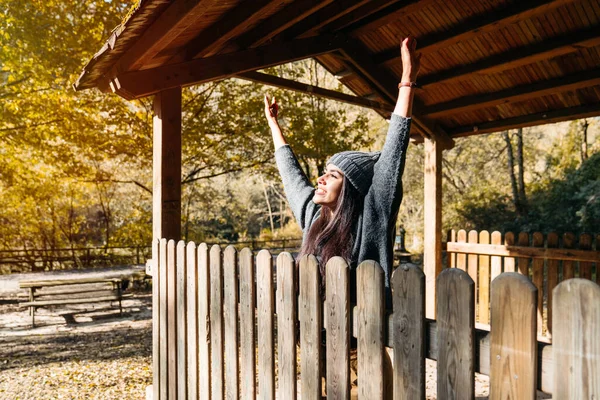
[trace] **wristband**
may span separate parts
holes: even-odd
[[[404,87],[417,88],[418,86],[416,82],[401,82],[398,84],[398,88]]]

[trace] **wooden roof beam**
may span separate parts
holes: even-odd
[[[373,14],[393,4],[398,2],[398,0],[373,0],[353,10],[322,27],[321,31],[328,32],[334,32],[342,29],[350,25],[356,24],[361,20],[368,17]],[[406,8],[407,3],[416,2],[417,1],[403,1],[402,4]]]
[[[395,104],[397,97],[397,79],[391,75],[385,70],[373,63],[367,51],[360,44],[355,41],[347,41],[341,49],[342,53],[351,60],[354,67],[358,74],[366,78],[366,82],[371,82],[376,93],[380,95],[385,101]],[[413,126],[425,137],[437,140],[442,144],[443,148],[449,149],[454,146],[454,142],[440,126],[420,116],[420,111],[423,107],[421,101],[415,96],[413,102],[413,117],[412,115]]]
[[[464,126],[448,129],[448,133],[454,138],[463,137],[480,134],[503,131],[509,129],[553,123],[576,119],[592,117],[600,115],[600,104],[592,104],[554,110],[526,115],[495,121],[488,122],[473,126]]]
[[[491,11],[483,15],[474,16],[465,21],[461,21],[454,27],[446,31],[434,33],[417,39],[418,43],[419,51],[424,54],[435,51],[462,41],[466,41],[484,33],[494,31],[508,25],[516,23],[523,20],[528,19],[574,1],[575,0],[557,0],[550,2],[543,0],[538,0],[534,1],[519,1],[504,9]],[[374,56],[375,62],[379,64],[383,64],[396,62],[400,60],[400,49],[397,47],[379,53]]]
[[[325,0],[317,2],[313,0],[296,0],[280,11],[269,17],[244,35],[237,41],[239,48],[243,49],[258,46],[268,41],[285,30],[331,3],[334,0]]]
[[[478,74],[487,74],[494,73],[510,69],[570,53],[582,48],[600,45],[600,26],[595,26],[588,29],[570,33],[563,36],[552,38],[539,43],[533,44],[510,50],[464,66],[460,66],[425,76],[419,78],[419,83],[422,87],[452,80],[464,79],[471,75]]]
[[[436,0],[406,0],[402,1],[399,0],[391,2],[391,4],[367,16],[366,15],[361,19],[343,28],[346,33],[356,36],[373,31],[394,21],[396,21],[409,14],[416,12],[434,2]]]
[[[171,43],[178,35],[186,30],[209,10],[211,6],[219,2],[216,0],[176,0],[166,9],[135,43],[121,58],[118,62],[112,69],[112,73],[119,73],[138,69],[150,60]]]
[[[423,115],[430,117],[437,117],[464,112],[515,102],[531,99],[560,92],[569,91],[591,86],[600,85],[600,69],[594,69],[594,70],[579,72],[570,76],[560,77],[546,81],[542,81],[494,92],[464,97],[454,100],[425,107],[421,110]]]
[[[226,78],[236,74],[268,67],[311,57],[330,52],[340,48],[344,43],[345,39],[337,36],[324,36],[319,38],[300,39],[292,42],[275,44],[227,54],[193,60],[183,63],[159,67],[151,69],[122,73],[110,79],[110,87],[112,91],[127,99],[145,97],[163,90],[176,87],[193,85]]]
[[[235,76],[243,79],[272,86],[295,91],[308,94],[326,98],[379,111],[385,111],[388,115],[392,113],[394,108],[392,105],[371,100],[361,97],[354,96],[339,92],[279,77],[257,72],[246,72]]]

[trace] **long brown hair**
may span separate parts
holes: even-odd
[[[353,187],[349,180],[344,176],[342,188],[335,209],[326,206],[322,206],[320,216],[310,228],[306,239],[303,243],[297,259],[300,260],[304,255],[311,254],[320,257],[320,269],[323,285],[325,281],[325,266],[328,260],[335,256],[340,256],[351,263],[352,250],[355,238],[353,237],[354,225],[357,221],[363,206],[364,198],[357,189]]]

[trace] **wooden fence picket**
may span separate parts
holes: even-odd
[[[439,399],[466,399],[470,400],[474,398],[474,350],[473,346],[474,338],[474,282],[468,274],[458,269],[446,269],[437,277],[437,291],[438,295],[437,308],[437,335],[438,351],[437,374],[437,393]]]
[[[275,358],[274,323],[275,308],[274,303],[273,272],[273,266],[272,257],[269,251],[265,250],[261,250],[257,256],[257,327],[258,343],[260,343],[258,350],[258,395],[261,400],[275,400],[275,371],[274,362]]]
[[[529,277],[529,266],[530,258],[526,257],[519,257],[517,262],[518,262],[518,272],[524,276]],[[526,232],[520,232],[518,235],[518,245],[526,247],[529,246],[529,234]]]
[[[161,357],[160,347],[161,343],[160,336],[161,331],[160,324],[160,283],[161,285],[160,278],[160,239],[156,239],[152,241],[152,252],[153,256],[152,263],[152,317],[153,347],[152,362],[153,370],[153,399],[160,400],[161,377],[161,369],[160,365]]]
[[[448,260],[449,260],[448,264],[450,268],[456,268],[456,260],[457,254],[453,252],[447,252]],[[453,229],[448,232],[448,237],[447,241],[450,242],[455,242],[457,238],[456,235],[456,230]]]
[[[478,292],[478,304],[478,310],[479,322],[483,324],[489,324],[489,296],[490,274],[490,256],[484,255],[479,255]],[[490,244],[490,236],[489,232],[484,230],[479,233],[479,243],[484,244]]]
[[[167,271],[168,267],[167,258],[167,239],[160,239],[159,262],[159,272],[160,314],[160,319],[159,323],[160,331],[160,353],[162,356],[160,360],[160,400],[167,400],[168,396],[168,344],[168,290],[167,286],[168,282],[167,278],[168,276]]]
[[[502,258],[499,256],[491,256],[491,267],[490,282],[494,280],[496,277],[502,273]],[[496,245],[501,245],[502,243],[501,233],[497,231],[493,231],[491,235],[491,244]]]
[[[579,266],[579,273],[580,273],[579,277],[585,279],[592,280],[592,263],[590,262],[580,261]],[[579,245],[579,249],[584,250],[592,250],[592,235],[584,233],[580,236]]]
[[[244,248],[240,253],[239,258],[239,276],[240,298],[240,360],[241,374],[240,388],[242,400],[254,400],[256,396],[256,362],[255,341],[256,337],[255,330],[255,278],[254,263],[252,251],[248,248]]]
[[[363,399],[383,400],[384,396],[384,372],[383,374],[385,352],[383,340],[385,308],[384,293],[384,274],[379,264],[373,261],[364,261],[357,267],[357,333],[358,371],[358,383],[359,397]]]
[[[198,374],[199,400],[210,400],[211,358],[210,325],[210,298],[211,294],[210,281],[210,276],[209,253],[208,247],[205,243],[201,243],[197,249],[197,267],[198,313],[198,361],[199,369]]]
[[[568,260],[563,260],[563,272],[562,281],[576,277],[575,276],[575,265],[574,261]],[[563,248],[570,249],[574,248],[575,240],[575,236],[572,232],[568,232],[563,235]]]
[[[299,276],[299,319],[300,323],[301,379],[301,396],[303,400],[320,400],[322,395],[321,381],[322,343],[322,303],[319,266],[316,258],[310,254],[300,259]]]
[[[478,296],[477,290],[478,288],[478,256],[475,254],[467,254],[467,271],[473,282],[475,282],[474,288],[475,292],[474,295],[476,299]],[[467,241],[468,243],[477,244],[479,239],[477,231],[473,230],[468,232]]]
[[[224,400],[224,337],[223,314],[223,273],[221,251],[219,245],[213,245],[210,250],[209,256],[210,274],[210,318],[211,370],[211,400]]]
[[[425,399],[425,276],[421,268],[404,264],[399,267],[393,272],[391,280],[393,295],[392,334],[392,340],[394,351],[394,376],[393,380],[394,392],[394,400],[408,399],[421,400]]]
[[[462,253],[458,253],[456,256],[456,267],[465,271],[467,270],[467,261],[466,254]],[[457,232],[457,236],[456,241],[460,243],[465,243],[467,240],[467,232],[464,230],[460,230]]]
[[[515,261],[514,257],[504,257],[504,267],[503,272],[515,272]],[[507,246],[511,246],[515,245],[515,238],[514,233],[508,231],[505,235],[504,240],[504,244]]]
[[[600,397],[600,306],[600,286],[591,281],[584,279],[573,279],[560,283],[554,290],[555,309],[553,319],[555,317],[553,337],[554,379],[553,398],[560,399],[595,399]]]
[[[544,259],[540,258],[534,258],[531,263],[532,267],[532,282],[537,290],[537,335],[540,336],[543,334],[543,325],[544,303]],[[544,247],[544,240],[543,235],[539,232],[534,232],[532,239],[532,247]]]
[[[167,303],[167,323],[168,371],[168,399],[177,399],[177,322],[177,318],[176,275],[176,260],[175,241],[169,240],[167,243]]]
[[[491,361],[490,372],[490,400],[503,399],[535,399],[537,383],[537,320],[536,316],[537,306],[537,290],[527,277],[517,273],[505,273],[496,278],[492,283],[491,294],[491,340],[490,357]]]
[[[277,257],[277,288],[276,297],[278,353],[278,397],[281,399],[296,399],[297,393],[297,385],[296,381],[297,377],[296,340],[296,302],[295,265],[294,260],[290,253],[284,252]]]
[[[559,260],[553,259],[548,259],[547,262],[547,308],[547,336],[551,338],[552,334],[553,297],[552,295],[554,288],[558,285],[559,271]],[[547,248],[549,249],[558,248],[559,244],[559,235],[555,232],[550,232],[547,236]]]
[[[198,399],[198,393],[198,290],[197,292],[198,277],[197,250],[194,242],[189,242],[186,247],[186,314],[187,352],[186,356],[187,362],[187,399]]]
[[[595,264],[596,278],[596,283],[600,285],[600,262],[596,262]],[[600,234],[597,234],[595,240],[595,247],[596,251],[600,251]]]
[[[350,312],[349,303],[349,267],[341,257],[333,257],[326,264],[326,307],[325,311],[326,317],[326,365],[327,397],[344,400],[350,398],[350,372],[349,363],[350,329],[349,316]]]
[[[176,355],[177,375],[177,399],[185,399],[187,395],[187,373],[186,358],[187,354],[186,311],[186,250],[184,241],[178,241],[176,248],[176,315],[175,315],[177,330],[177,341],[176,345],[177,349]]]
[[[225,398],[229,400],[239,399],[239,379],[238,375],[239,367],[238,338],[238,284],[237,261],[237,250],[231,245],[226,247],[223,253],[223,312],[224,334],[225,388]]]

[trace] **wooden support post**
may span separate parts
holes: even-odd
[[[441,262],[442,220],[441,216],[442,206],[441,164],[442,160],[442,148],[441,144],[433,139],[426,138],[424,141],[425,151],[424,174],[424,254],[423,267],[426,278],[426,318],[435,319],[435,309],[436,295],[435,290],[436,278],[441,272],[442,267]]]

